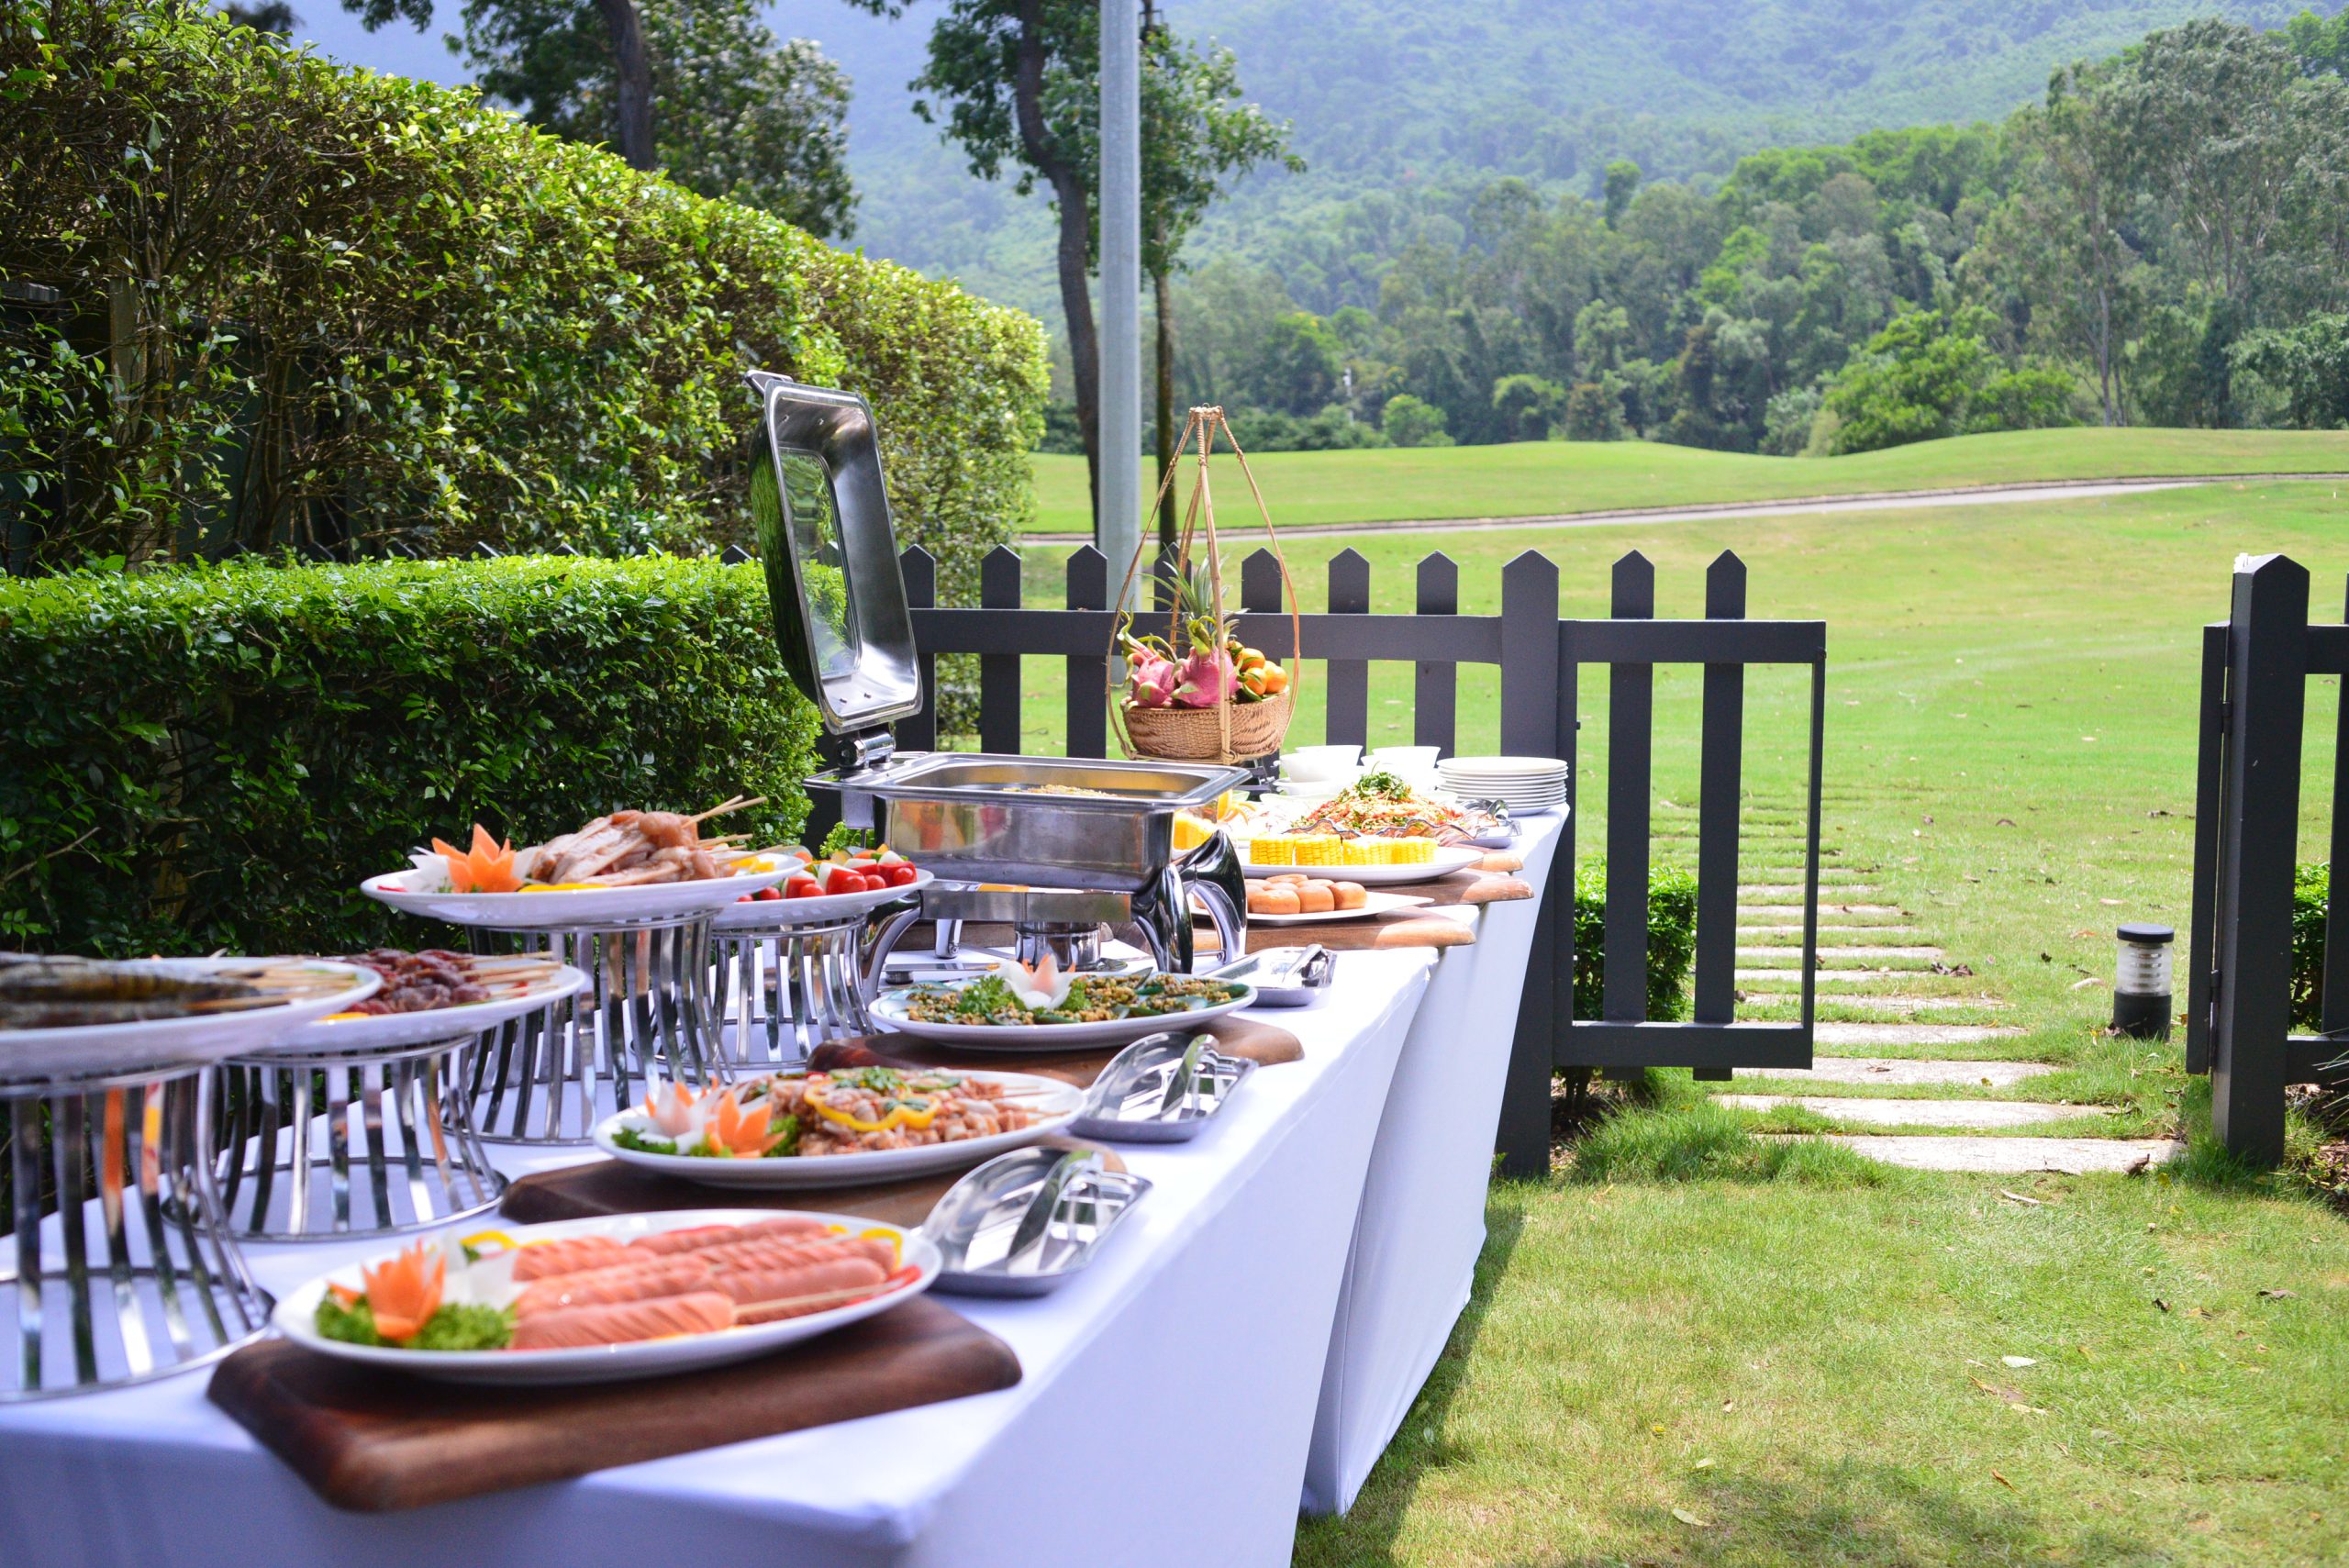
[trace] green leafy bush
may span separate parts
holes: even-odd
[[[1046,373],[1039,323],[896,265],[833,250],[770,215],[696,195],[598,150],[565,143],[479,104],[472,93],[332,65],[184,0],[0,0],[0,281],[16,285],[0,330],[0,524],[17,569],[355,540],[453,555],[472,549],[698,551],[743,539],[751,400],[739,373],[754,365],[860,391],[875,407],[901,539],[940,556],[944,603],[974,596],[978,559],[1021,521]]]
[[[2299,864],[2295,872],[2289,988],[2289,1027],[2296,1031],[2313,1032],[2321,1028],[2326,911],[2329,892],[2329,863]]]
[[[0,779],[0,944],[105,953],[346,951],[388,941],[419,946],[433,929],[374,905],[356,890],[363,876],[402,866],[408,849],[433,834],[454,839],[476,820],[518,842],[536,841],[617,806],[699,809],[739,791],[771,800],[728,827],[783,839],[796,831],[807,807],[797,784],[812,765],[814,712],[784,678],[760,569],[657,557],[622,561],[552,558],[287,569],[237,565],[0,582],[0,732],[9,739]]]
[[[1684,1018],[1689,1010],[1688,984],[1693,963],[1698,886],[1694,874],[1677,868],[1658,868],[1651,872],[1648,902],[1647,1019],[1665,1022]],[[1606,864],[1603,861],[1582,863],[1576,870],[1575,892],[1574,1012],[1576,1018],[1596,1019],[1603,1018]]]

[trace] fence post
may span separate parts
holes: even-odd
[[[1103,758],[1107,755],[1108,735],[1106,694],[1108,672],[1108,640],[1105,637],[1100,655],[1071,657],[1066,661],[1066,756]],[[1066,564],[1066,603],[1071,610],[1100,610],[1108,608],[1108,559],[1094,546],[1085,545],[1072,553]]]
[[[1693,1018],[1697,1023],[1726,1024],[1734,1021],[1734,977],[1739,860],[1744,670],[1741,664],[1706,665],[1703,676],[1699,795],[1698,892]],[[1708,568],[1705,614],[1709,619],[1742,619],[1746,610],[1746,567],[1733,552],[1724,550]],[[1731,1079],[1729,1068],[1698,1068],[1693,1075],[1701,1082]]]
[[[2215,908],[2225,795],[2226,695],[2230,638],[2226,625],[2210,625],[2203,628],[2201,684],[2198,706],[2198,752],[2191,906],[2188,942],[2188,990],[2185,1068],[2189,1074],[2206,1074],[2210,1071],[2213,984],[2219,961]]]
[[[1324,663],[1325,740],[1334,744],[1368,745],[1367,661],[1330,659]],[[1328,611],[1332,614],[1368,614],[1370,607],[1370,570],[1367,559],[1350,547],[1331,558],[1327,566]]]
[[[2328,877],[2328,896],[2319,1021],[2319,1029],[2326,1034],[2349,1029],[2349,874]],[[2343,676],[2338,711],[2329,867],[2349,867],[2349,813],[2343,809],[2349,802],[2349,676]],[[2344,607],[2344,620],[2349,620],[2349,607]]]
[[[1609,671],[1607,867],[1605,896],[1602,1015],[1609,1022],[1641,1022],[1648,1017],[1646,990],[1651,840],[1653,665],[1616,662]],[[1613,572],[1611,614],[1617,619],[1653,619],[1655,611],[1653,566],[1636,550],[1618,561]]]
[[[1501,1174],[1539,1178],[1549,1171],[1551,1089],[1556,1037],[1571,1010],[1574,839],[1570,772],[1569,814],[1561,827],[1556,858],[1543,894],[1530,953],[1497,1136]],[[1502,573],[1500,744],[1505,753],[1574,757],[1572,679],[1561,689],[1561,625],[1558,617],[1559,581],[1556,566],[1539,552],[1526,551],[1507,563]]]
[[[982,751],[1015,754],[1021,750],[1022,685],[1021,655],[1011,653],[980,655],[979,727]],[[982,560],[980,606],[986,609],[1019,609],[1022,599],[1020,556],[1007,546],[997,545]]]
[[[896,725],[897,749],[907,751],[936,750],[938,742],[938,697],[936,673],[937,655],[918,647],[916,659],[923,698],[922,708]],[[918,545],[902,550],[900,563],[910,609],[918,610],[936,606],[937,561]]]
[[[1438,747],[1440,758],[1453,755],[1456,734],[1457,663],[1420,662],[1414,666],[1413,745]],[[1447,556],[1438,551],[1423,559],[1417,570],[1415,612],[1421,616],[1453,616],[1458,613],[1458,566]]]
[[[2218,1137],[2237,1155],[2265,1167],[2280,1162],[2284,1150],[2293,884],[2304,711],[2309,573],[2286,556],[2271,555],[2239,561],[2233,583],[2230,633],[2227,773],[2216,917],[2220,962],[2212,1044],[2213,1121]]]

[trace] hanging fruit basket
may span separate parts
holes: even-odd
[[[1131,613],[1119,615],[1111,651],[1125,662],[1124,680],[1112,680],[1108,693],[1112,725],[1128,757],[1231,764],[1278,752],[1294,713],[1301,659],[1301,625],[1294,585],[1259,488],[1220,406],[1191,408],[1180,443],[1145,519],[1155,515],[1188,451],[1196,450],[1197,469],[1174,562],[1174,595],[1164,634],[1136,635]],[[1248,646],[1235,634],[1216,523],[1208,462],[1219,430],[1251,490],[1279,571],[1291,617],[1291,658],[1286,666]],[[1151,541],[1147,528],[1126,572],[1116,603],[1125,605]],[[1195,542],[1204,542],[1204,555],[1194,558]]]

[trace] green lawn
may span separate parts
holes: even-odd
[[[2243,1182],[2204,1149],[2164,1177],[1962,1177],[1892,1172],[1819,1143],[1756,1140],[1756,1128],[1817,1129],[1818,1118],[1779,1112],[1772,1123],[1707,1102],[1684,1073],[1658,1073],[1553,1181],[1497,1187],[1477,1292],[1444,1362],[1350,1518],[1306,1523],[1295,1556],[1301,1565],[2272,1563],[2349,1561],[2349,1226],[2281,1181]],[[1568,613],[1603,614],[1610,564],[1634,547],[1658,564],[1660,614],[1695,614],[1706,562],[1728,547],[1748,562],[1752,613],[1829,622],[1826,860],[1873,884],[1973,975],[1904,975],[1903,992],[1979,1000],[1928,1021],[2014,1023],[2021,1036],[1956,1049],[1887,1047],[1881,1053],[2036,1059],[2061,1071],[2001,1095],[2107,1104],[2120,1115],[2043,1130],[2144,1137],[2202,1119],[2178,1050],[2105,1038],[2114,923],[2187,919],[2199,625],[2224,613],[2236,553],[2282,549],[2315,571],[2318,614],[2338,613],[2349,552],[2341,486],[2308,482],[2230,484],[2057,504],[1315,540],[1292,552],[1309,609],[1323,604],[1319,560],[1346,544],[1370,557],[1376,609],[1408,609],[1412,566],[1438,548],[1460,563],[1464,609],[1495,608],[1501,564],[1531,548],[1558,563]],[[1756,675],[1748,696],[1748,811],[1757,829],[1798,800],[1808,690],[1789,673]],[[1659,673],[1657,827],[1685,825],[1695,801],[1697,673]],[[2311,692],[2302,853],[2321,856],[2338,684]],[[1585,681],[1580,842],[1601,843],[1608,732],[1603,678]],[[1374,740],[1408,740],[1410,671],[1373,665]],[[1030,662],[1030,744],[1057,745],[1061,672]],[[1464,681],[1462,751],[1491,746],[1493,680]],[[1031,551],[1030,603],[1057,602],[1058,548]],[[1307,666],[1296,743],[1320,740],[1320,669]],[[1754,994],[1743,1014],[1787,1017],[1787,1006]],[[1787,855],[1757,840],[1748,873]]]
[[[1480,447],[1263,454],[1250,458],[1278,526],[1553,515],[1612,509],[1926,489],[1990,483],[2190,474],[2349,472],[2349,433],[2087,428],[1970,436],[1833,459],[1760,457],[1642,442],[1600,443],[1537,442]],[[1038,506],[1031,527],[1045,532],[1090,532],[1085,462],[1078,457],[1039,453],[1033,460]],[[1236,469],[1225,462],[1215,470],[1220,524],[1254,515]],[[1146,473],[1144,497],[1156,488]]]
[[[1442,1362],[1352,1515],[1304,1524],[1294,1560],[1304,1568],[1604,1564],[1842,1565],[2337,1563],[2349,1550],[2349,1252],[2341,1221],[2306,1205],[2139,1179],[1929,1177],[1817,1158],[1787,1162],[1777,1176],[1497,1185],[1475,1300]]]

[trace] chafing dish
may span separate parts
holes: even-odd
[[[840,792],[843,820],[857,828],[880,827],[888,844],[943,878],[1119,895],[1162,968],[1189,969],[1193,901],[1215,921],[1225,952],[1244,951],[1245,883],[1237,855],[1220,833],[1177,862],[1173,850],[1173,817],[1183,808],[1206,805],[1248,780],[1244,767],[950,752],[896,754],[888,724],[918,711],[923,700],[911,617],[879,461],[874,417],[861,396],[754,372],[748,380],[763,400],[769,461],[754,466],[750,495],[781,651],[793,679],[816,705],[828,729],[845,742],[851,761],[808,778],[809,786]]]

